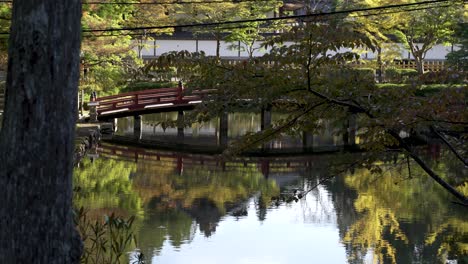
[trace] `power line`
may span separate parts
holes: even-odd
[[[431,1],[427,1],[415,3],[391,5],[367,8],[353,9],[319,13],[281,17],[271,18],[261,18],[246,20],[229,21],[205,23],[174,25],[153,26],[141,27],[114,28],[100,29],[84,29],[82,33],[105,32],[131,31],[144,30],[178,28],[210,27],[215,26],[239,24],[257,22],[277,21],[286,20],[301,20],[306,18],[323,17],[328,17],[334,15],[376,11],[393,9],[398,8],[404,8],[413,7],[436,4],[439,3],[449,3],[454,1],[452,0],[433,0]],[[441,7],[442,6],[429,6],[427,7],[422,7],[412,10],[404,9],[396,11],[389,11],[389,15],[391,12],[396,13]],[[383,13],[378,13],[374,14],[363,14],[357,16],[366,16],[379,15]],[[0,32],[0,35],[5,35],[10,34],[7,32]],[[104,35],[108,37],[113,35]]]
[[[195,4],[210,4],[225,3],[229,3],[238,4],[246,2],[270,2],[275,0],[207,0],[205,1],[176,1],[154,2],[111,2],[83,1],[82,4],[106,5],[174,5]],[[7,0],[1,0],[0,3],[12,3],[15,1]]]
[[[372,16],[385,15],[406,12],[411,12],[425,10],[435,8],[442,8],[449,7],[452,5],[450,4],[446,4],[444,5],[431,6],[421,7],[412,7],[411,9],[407,9],[390,11],[374,13],[363,14],[359,14],[354,17],[365,17]],[[110,34],[112,35],[104,34],[98,35],[92,34],[88,34],[82,36],[88,38],[111,37],[116,37],[125,35],[126,36],[132,36],[155,35],[155,33],[154,33],[148,32],[150,33],[134,33],[130,34],[126,33],[118,34]],[[245,26],[239,26],[221,28],[224,30],[231,29],[244,28],[249,27],[244,25]],[[327,20],[324,16],[319,20],[313,20],[316,22],[322,21],[326,21]],[[100,31],[103,32],[116,32],[114,31]],[[295,22],[287,22],[290,23],[297,23]],[[84,32],[87,33],[93,33],[91,32]],[[179,26],[183,28],[183,25]]]
[[[107,2],[82,2],[82,4],[91,4],[112,5],[174,5],[195,4],[210,4],[229,3],[238,4],[246,2],[270,2],[275,0],[216,0],[211,0],[213,1],[207,0],[209,1],[177,1],[155,2],[121,2],[117,3]]]
[[[150,36],[155,36],[156,34],[152,32],[142,33],[122,33],[120,32],[116,34],[112,33],[110,35],[105,33],[106,32],[99,32],[102,33],[98,35],[88,32],[88,34],[83,34],[82,37],[89,38],[109,37],[128,36],[144,36],[146,35],[152,37]],[[221,29],[225,30],[234,29],[247,28],[250,26],[246,25],[240,25],[238,26],[234,26],[224,27]]]
[[[277,21],[295,19],[295,20],[307,18],[319,17],[323,17],[341,14],[347,14],[360,12],[373,11],[383,10],[397,8],[402,8],[415,6],[428,5],[432,4],[449,2],[452,0],[434,0],[430,1],[427,1],[415,3],[391,5],[367,8],[344,10],[329,12],[316,13],[303,15],[298,15],[282,17],[268,18],[261,18],[245,20],[227,21],[217,22],[173,25],[156,26],[136,27],[111,28],[103,29],[87,29],[83,30],[84,33],[91,32],[103,32],[122,31],[145,30],[157,29],[178,28],[183,28],[204,27],[225,25],[232,24],[237,24],[257,22]]]

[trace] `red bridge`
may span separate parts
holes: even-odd
[[[97,107],[98,119],[103,120],[122,117],[162,112],[176,111],[193,109],[195,105],[199,104],[209,91],[210,90],[195,90],[189,92],[188,94],[180,84],[179,87],[169,88],[163,88],[148,90],[124,93],[116,95],[97,98],[96,101],[100,103]]]

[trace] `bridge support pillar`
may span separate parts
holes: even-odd
[[[356,132],[357,128],[356,123],[356,114],[351,114],[344,123],[344,127],[343,140],[344,147],[352,147],[356,145]]]
[[[134,115],[134,139],[139,140],[142,138],[142,117],[140,115],[136,115],[135,117]]]
[[[306,150],[312,150],[313,146],[313,134],[310,132],[304,131],[302,135],[302,139],[303,149]]]
[[[219,127],[219,145],[224,148],[228,146],[228,114],[227,112],[223,112],[220,116]]]
[[[182,157],[178,155],[177,158],[177,160],[176,171],[179,176],[182,175],[183,171],[183,159]]]
[[[271,128],[272,115],[271,110],[271,105],[269,105],[261,109],[261,131]],[[271,143],[269,142],[264,142],[262,146],[263,149],[268,149],[271,147]]]
[[[270,162],[267,160],[263,160],[260,162],[261,168],[261,172],[265,178],[269,178],[270,168]]]
[[[262,131],[267,129],[270,128],[271,128],[271,123],[272,117],[271,110],[271,106],[266,106],[268,107],[262,108],[261,113],[261,129]]]
[[[184,112],[182,111],[178,111],[177,122],[177,136],[179,140],[183,140],[184,136]]]
[[[116,118],[112,119],[113,128],[113,132],[117,132],[118,130],[118,120],[119,119]]]

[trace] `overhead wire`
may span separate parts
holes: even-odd
[[[265,18],[260,18],[243,20],[223,21],[219,22],[197,23],[192,24],[172,25],[153,26],[137,27],[105,28],[107,29],[84,29],[83,32],[101,32],[122,31],[145,30],[158,29],[179,28],[203,27],[245,23],[275,21],[298,19],[318,17],[331,16],[341,14],[347,14],[359,12],[373,11],[416,6],[427,5],[438,3],[450,2],[450,0],[430,0],[432,1],[427,1],[415,3],[401,4],[383,6],[375,7],[354,9],[342,10],[327,12],[316,13],[301,15],[297,15],[281,17]]]
[[[135,27],[108,28],[102,29],[83,29],[82,33],[107,32],[132,31],[138,31],[173,28],[173,29],[180,28],[212,27],[214,26],[231,25],[258,22],[278,21],[291,20],[303,20],[301,19],[326,17],[343,14],[347,14],[363,12],[370,12],[401,8],[400,10],[387,12],[386,14],[395,13],[406,12],[441,7],[440,5],[435,5],[433,4],[456,2],[452,0],[431,0],[429,1],[425,1],[413,3],[390,5],[375,7],[341,10],[328,12],[314,13],[310,14],[268,18],[260,18],[244,20],[223,21],[219,22],[199,23],[190,24],[172,25],[153,26]],[[370,16],[383,14],[382,12],[373,14],[373,13],[357,15],[355,16]],[[6,35],[10,32],[0,32],[0,35]],[[413,7],[415,10],[404,9]],[[427,6],[423,7],[416,8],[419,6]],[[104,35],[107,36],[116,36],[114,35]],[[464,0],[460,2],[466,2]]]
[[[116,3],[110,2],[95,2],[97,1],[89,2],[82,2],[82,4],[106,5],[174,5],[195,4],[218,4],[229,3],[236,4],[252,2],[271,2],[276,0],[220,0],[209,0],[207,1],[174,1],[152,2],[120,2]]]
[[[122,36],[142,36],[146,35],[150,36],[154,36],[156,34],[153,32],[131,33],[123,33],[119,32],[116,34],[115,35],[113,31],[111,34],[113,35],[106,34],[105,32],[99,32],[102,33],[98,35],[92,32],[84,32],[86,33],[81,36],[86,37],[103,37]],[[243,28],[247,28],[250,26],[246,25],[239,25],[241,26],[236,26],[224,27],[220,28],[223,30],[238,29]]]
[[[393,14],[397,13],[406,12],[411,12],[425,10],[435,8],[439,8],[450,7],[450,3],[445,5],[432,6],[422,7],[414,7],[410,9],[406,9],[390,11],[374,13],[362,14],[358,14],[353,17],[363,17],[383,15]],[[112,32],[112,34],[105,34],[105,33],[98,35],[92,33],[94,32],[83,32],[86,33],[91,33],[89,34],[84,34],[83,37],[88,37],[92,38],[97,37],[112,37],[125,35],[126,36],[142,36],[146,35],[153,36],[158,33],[151,32],[139,33],[129,33],[115,34],[114,35],[115,31],[99,31],[102,32]],[[224,27],[220,29],[226,30],[233,29],[246,28],[250,26],[234,26],[232,27]],[[323,17],[318,20],[313,20],[316,22],[326,21],[329,19]],[[297,21],[291,21],[287,24],[292,24],[297,23]],[[184,28],[184,24],[176,27],[180,27]],[[135,29],[131,31],[136,31]],[[301,21],[304,22],[306,21]]]
[[[152,2],[110,2],[88,1],[83,1],[82,4],[105,5],[174,5],[195,4],[208,4],[227,3],[231,3],[235,4],[253,2],[271,2],[276,0],[207,0],[205,1],[174,1]],[[0,0],[0,3],[12,3],[15,1],[7,0]]]

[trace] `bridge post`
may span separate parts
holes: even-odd
[[[260,162],[261,172],[265,178],[269,178],[270,170],[270,161],[266,160],[263,160]]]
[[[90,96],[90,102],[88,103],[90,116],[90,122],[98,122],[98,119],[97,106],[99,106],[99,101],[96,101],[97,97],[96,94],[97,93],[93,91]]]
[[[112,119],[113,128],[113,132],[117,132],[118,130],[118,120],[119,119],[116,118]]]
[[[184,87],[182,81],[179,81],[178,84],[178,91],[177,100],[180,104],[182,101],[183,97]]]
[[[139,140],[142,138],[142,119],[141,115],[137,115],[135,116],[134,117],[134,139]]]
[[[313,134],[311,132],[305,131],[304,131],[302,135],[302,139],[303,149],[306,150],[312,150],[313,146]]]
[[[184,136],[184,111],[178,111],[177,124],[177,134],[178,140],[183,140]]]
[[[267,105],[267,106],[262,108],[261,111],[261,131],[271,128],[271,122],[272,118],[271,109],[272,108],[271,105]],[[271,143],[269,142],[264,142],[262,148],[264,149],[268,149],[271,147]]]
[[[267,129],[270,128],[271,128],[271,122],[272,118],[271,111],[271,105],[269,105],[261,109],[261,129],[262,131]]]
[[[219,122],[219,145],[223,148],[227,147],[228,143],[228,114],[226,111],[222,111],[224,112],[220,115]]]
[[[179,155],[177,155],[177,159],[176,172],[179,176],[182,175],[183,171],[183,158]]]
[[[356,128],[357,130],[356,123],[356,114],[350,114],[346,120],[345,121],[344,125],[343,142],[344,147],[352,147],[356,145]]]

